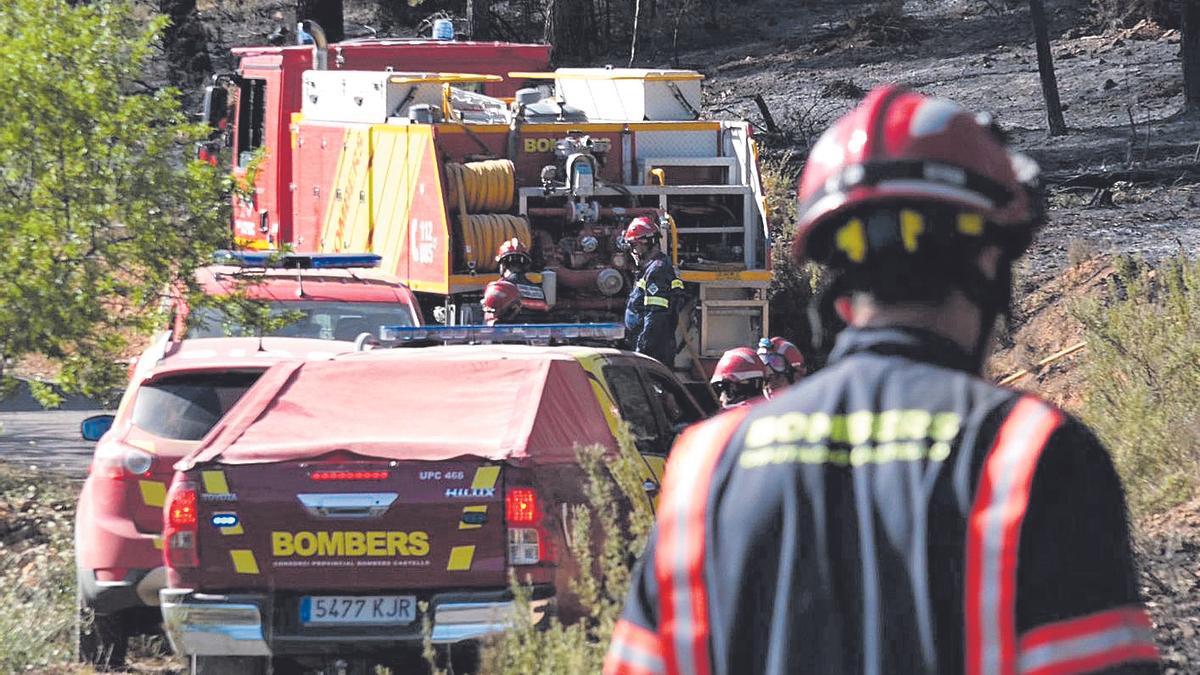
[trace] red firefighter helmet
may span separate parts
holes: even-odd
[[[638,240],[650,238],[657,239],[660,235],[660,230],[650,217],[637,217],[630,222],[623,234],[623,238],[626,242],[631,244]]]
[[[862,263],[870,246],[879,239],[874,219],[865,218],[867,231],[855,216],[871,205],[943,205],[949,212],[968,215],[951,226],[964,235],[989,237],[1023,251],[1041,220],[1042,212],[1030,191],[1037,178],[1037,164],[1025,156],[1009,152],[987,116],[976,115],[948,100],[933,98],[892,85],[873,90],[862,103],[827,130],[813,147],[797,186],[798,216],[792,251],[796,258],[832,264]],[[917,237],[931,235],[920,221],[900,222],[906,250],[917,249]],[[851,222],[857,222],[858,232],[843,232]]]
[[[779,336],[768,338],[762,338],[759,343],[757,354],[764,365],[772,371],[779,374],[786,374],[790,372],[803,372],[805,363],[803,355],[793,343]]]
[[[515,257],[519,257],[524,258],[526,265],[531,264],[532,260],[527,246],[515,237],[502,243],[498,250],[495,260],[498,263],[504,263],[508,258]]]
[[[511,282],[504,280],[498,280],[489,283],[485,289],[482,305],[485,312],[488,316],[489,322],[509,319],[516,315],[521,309],[521,296],[518,287]]]
[[[725,352],[720,359],[709,382],[742,383],[756,378],[765,380],[767,376],[764,364],[758,357],[754,350],[748,347],[738,347]]]

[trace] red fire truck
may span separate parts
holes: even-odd
[[[218,78],[206,96],[205,117],[220,132],[209,151],[230,156],[235,173],[259,162],[251,196],[235,198],[233,232],[241,247],[326,252],[369,251],[383,256],[382,269],[415,291],[427,319],[449,324],[479,323],[481,290],[498,275],[494,255],[499,243],[517,237],[531,249],[536,273],[551,309],[549,321],[618,321],[637,272],[618,235],[634,216],[651,216],[661,224],[664,247],[678,269],[691,301],[680,326],[675,370],[700,379],[725,349],[753,343],[768,333],[766,291],[769,278],[769,240],[755,145],[747,122],[701,118],[701,74],[693,71],[566,67],[547,73],[548,46],[427,40],[371,40],[326,44],[318,34],[315,46],[238,48],[239,72]]]

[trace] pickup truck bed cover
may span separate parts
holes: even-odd
[[[527,460],[538,463],[575,462],[575,444],[581,439],[606,439],[609,447],[616,447],[604,413],[592,389],[600,385],[575,358],[583,349],[493,345],[378,350],[342,356],[325,362],[285,362],[270,368],[192,454],[184,458],[175,468],[185,471],[200,463],[246,464],[291,461],[344,451],[367,457],[400,460],[443,460],[471,456],[492,460]],[[337,424],[329,424],[329,415],[312,412],[337,406]]]

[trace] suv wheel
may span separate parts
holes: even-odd
[[[124,667],[128,642],[128,630],[120,614],[98,614],[80,597],[78,603],[79,610],[76,625],[77,651],[79,661],[90,664],[102,670]]]

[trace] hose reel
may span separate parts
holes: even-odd
[[[477,162],[445,164],[448,203],[452,211],[457,211],[463,246],[463,259],[468,268],[478,272],[495,272],[498,266],[494,259],[501,242],[516,237],[527,247],[533,245],[529,223],[524,217],[503,213],[477,213],[481,211],[509,211],[513,206],[515,187],[515,172],[513,163],[508,160],[487,160]]]

